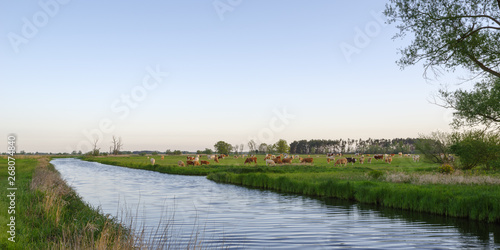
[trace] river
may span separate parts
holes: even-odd
[[[327,249],[338,248],[387,249],[405,249],[409,248],[428,249],[484,248],[489,249],[500,248],[500,225],[419,213],[414,213],[333,199],[322,199],[216,183],[203,177],[162,174],[157,172],[132,169],[73,159],[55,159],[50,161],[60,173],[63,179],[89,204],[100,209],[102,213],[113,215],[126,223],[132,217],[136,228],[144,228],[148,238],[156,242],[166,240],[160,235],[166,235],[169,248],[185,248],[194,244],[203,248],[273,249]]]

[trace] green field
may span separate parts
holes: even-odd
[[[361,164],[357,163],[344,166],[334,166],[334,162],[328,163],[325,155],[313,155],[314,164],[301,164],[296,159],[293,164],[272,166],[265,166],[264,156],[258,156],[258,164],[244,164],[245,159],[232,156],[222,160],[217,164],[210,160],[210,165],[180,167],[176,165],[178,160],[186,161],[186,156],[164,156],[164,161],[159,154],[155,156],[131,156],[87,157],[82,159],[108,164],[155,171],[173,174],[196,175],[205,175],[213,181],[299,194],[347,199],[367,203],[408,210],[438,214],[449,216],[470,218],[476,220],[494,222],[500,222],[500,172],[496,171],[486,171],[479,169],[472,171],[463,171],[457,170],[450,174],[443,174],[439,172],[439,165],[427,163],[422,161],[415,163],[411,158],[395,156],[390,165],[382,160],[374,160],[370,163]],[[155,158],[155,165],[151,165],[150,161],[151,157]],[[200,156],[200,160],[207,160],[206,156]]]

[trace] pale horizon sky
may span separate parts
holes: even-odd
[[[282,138],[290,142],[303,139],[392,138],[417,137],[437,130],[450,131],[451,111],[429,103],[431,96],[444,84],[458,84],[458,73],[437,81],[424,80],[422,64],[401,70],[395,61],[399,59],[397,49],[409,44],[411,38],[391,40],[397,31],[394,24],[386,25],[382,13],[388,1],[301,1],[297,0],[279,1],[230,1],[226,0],[204,1],[94,1],[43,0],[39,1],[0,1],[0,82],[2,89],[0,107],[1,121],[0,133],[5,139],[11,132],[17,135],[18,151],[35,152],[54,152],[89,151],[91,138],[102,136],[98,144],[102,151],[109,151],[113,134],[123,138],[124,150],[203,150],[222,140],[234,145],[247,143],[251,137],[259,143],[273,143]]]

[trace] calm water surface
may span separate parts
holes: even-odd
[[[464,248],[487,249],[500,249],[500,225],[483,223],[460,219],[453,219],[425,214],[405,212],[331,199],[318,199],[215,183],[203,177],[162,174],[150,171],[131,169],[72,159],[56,159],[51,162],[66,180],[86,202],[101,209],[103,213],[112,215],[127,221],[122,217],[134,218],[139,227],[143,226],[152,238],[159,236],[153,232],[160,226],[168,229],[167,235],[172,239],[169,244],[182,248],[196,239],[206,248],[222,247],[248,249],[328,249],[335,248],[388,249],[451,249]]]

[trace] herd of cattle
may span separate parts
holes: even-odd
[[[330,153],[326,155],[327,163],[334,162],[334,166],[341,165],[347,166],[348,162],[352,165],[357,162],[361,164],[368,163],[372,163],[372,159],[378,160],[382,160],[387,163],[391,164],[396,154],[376,154],[372,156],[369,154],[365,155],[355,154],[354,157],[342,157],[342,154],[336,154]],[[314,163],[314,159],[309,154],[307,158],[303,158],[298,155],[291,155],[285,154],[277,155],[267,154],[264,159],[267,166],[274,166],[278,164],[292,164],[294,160],[298,160],[299,163]],[[201,161],[199,155],[186,157],[186,163],[180,159],[177,164],[182,167],[189,166],[193,166],[210,165],[209,159],[219,164],[219,160],[228,157],[228,155],[222,154],[220,155],[207,155],[207,160],[202,160]],[[246,158],[243,164],[257,164],[257,157],[254,155],[247,156],[243,154],[242,158]],[[407,158],[411,157],[415,163],[420,161],[420,155],[414,155],[399,153],[398,156]],[[150,159],[152,165],[155,165],[155,158]],[[234,158],[240,158],[240,156],[234,156]],[[161,156],[162,161],[165,156]]]

